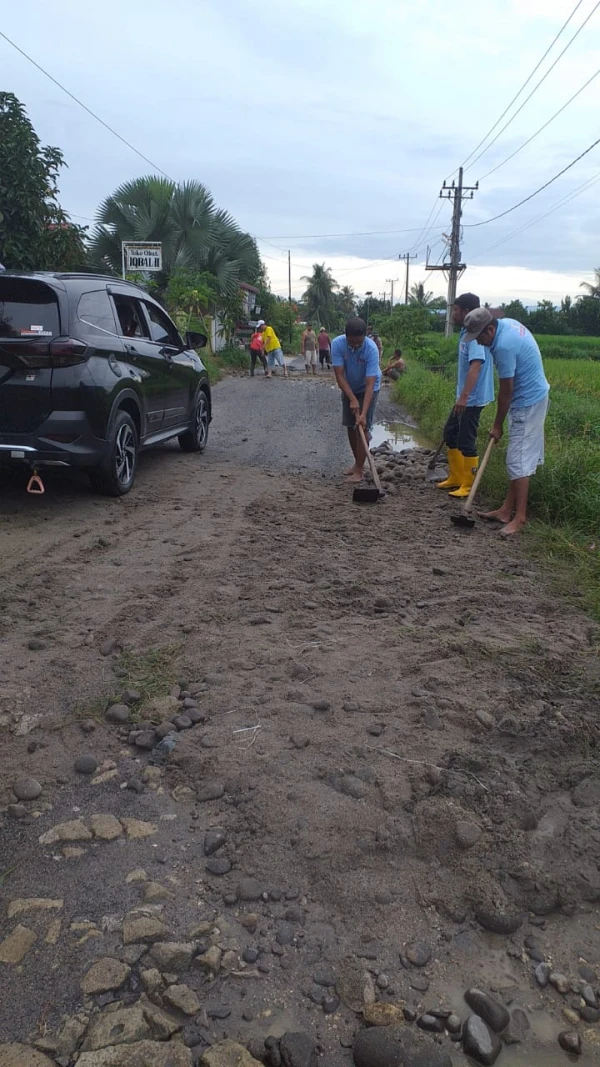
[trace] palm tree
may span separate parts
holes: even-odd
[[[258,278],[261,267],[259,254],[254,239],[240,229],[229,214],[216,208],[210,191],[198,181],[191,181],[177,184],[167,179],[150,176],[124,183],[102,203],[97,213],[97,223],[92,239],[90,257],[97,266],[120,274],[122,259],[122,241],[161,241],[163,254],[163,272],[155,277],[159,290],[163,291],[174,271],[185,268],[200,272],[208,271],[216,277],[218,290],[227,296],[234,296],[241,281],[252,283]]]
[[[337,321],[336,298],[337,283],[332,277],[330,268],[326,268],[324,264],[313,264],[312,276],[303,276],[302,279],[308,283],[307,288],[302,298],[308,322],[313,320],[316,325],[323,325],[328,329],[333,329]]]
[[[425,291],[424,283],[421,282],[412,284],[409,294],[409,304],[430,309],[441,309],[446,307],[446,300],[441,297],[433,297],[432,291]]]
[[[356,296],[352,288],[348,286],[342,287],[337,295],[336,301],[338,309],[345,319],[356,314]]]
[[[584,282],[580,283],[580,287],[584,288],[587,292],[588,296],[596,298],[600,298],[600,268],[595,268],[594,274],[596,275],[593,283]]]

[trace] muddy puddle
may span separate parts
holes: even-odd
[[[378,422],[373,425],[372,431],[371,448],[378,448],[387,442],[393,452],[405,452],[417,447],[431,447],[428,439],[416,427],[404,422]]]

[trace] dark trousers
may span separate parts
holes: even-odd
[[[319,355],[320,365],[323,369],[325,362],[329,367],[330,363],[330,349],[325,350],[319,349]]]
[[[457,449],[466,457],[473,457],[477,455],[477,433],[481,414],[483,407],[467,407],[463,415],[459,417],[452,412],[448,419],[444,429],[444,440],[448,448]]]
[[[267,361],[265,356],[262,351],[256,350],[250,350],[251,364],[251,375],[254,376],[255,368],[257,360],[259,358],[265,371],[267,367]]]

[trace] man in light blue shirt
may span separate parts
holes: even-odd
[[[349,442],[354,456],[354,465],[347,473],[351,482],[360,482],[363,477],[366,454],[358,429],[361,425],[369,441],[382,375],[379,364],[379,353],[375,342],[366,336],[366,324],[361,318],[352,318],[347,321],[344,334],[333,339],[331,346],[331,358],[337,383],[342,393],[342,423],[347,429]]]
[[[480,307],[479,297],[471,293],[466,293],[456,298],[452,312],[452,323],[461,327],[458,349],[458,366],[456,402],[444,428],[444,440],[447,446],[448,464],[448,477],[438,484],[438,488],[451,490],[449,495],[459,498],[468,497],[478,465],[477,435],[481,413],[485,405],[494,400],[493,362],[491,354],[474,340],[467,342],[465,338],[466,330],[463,325],[466,317],[473,310]]]
[[[485,514],[485,518],[503,522],[502,534],[507,537],[520,531],[527,521],[527,503],[530,478],[544,461],[544,427],[548,406],[549,384],[546,379],[539,347],[530,331],[518,321],[510,318],[495,320],[488,309],[480,308],[470,313],[465,320],[466,333],[465,340],[474,340],[490,349],[497,369],[500,383],[496,417],[489,435],[498,441],[502,438],[504,420],[508,415],[509,437],[506,460],[510,484],[507,496],[500,508]]]

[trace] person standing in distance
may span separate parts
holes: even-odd
[[[272,378],[272,371],[276,364],[282,368],[285,379],[288,377],[287,367],[284,360],[281,344],[273,328],[270,324],[267,325],[263,319],[258,321],[257,328],[262,330],[262,334],[264,345],[264,350],[267,356],[269,370],[267,376]]]
[[[321,326],[318,337],[319,357],[321,370],[324,370],[325,364],[329,370],[331,366],[331,359],[330,355],[331,351],[331,340],[324,326]]]
[[[317,375],[317,338],[312,326],[311,322],[307,322],[306,328],[302,334],[301,343],[301,351],[305,361],[306,373],[310,375],[312,369],[312,375]]]
[[[549,403],[549,384],[545,376],[541,354],[535,339],[528,329],[516,320],[509,318],[495,319],[488,308],[479,308],[469,313],[464,320],[466,342],[476,341],[490,350],[498,372],[499,386],[496,417],[489,435],[497,441],[501,440],[505,420],[508,415],[509,438],[506,457],[509,486],[506,498],[500,508],[483,514],[483,518],[500,521],[504,525],[500,532],[504,536],[510,536],[519,532],[527,522],[527,507],[530,478],[544,461],[544,426]]]
[[[469,312],[480,307],[479,297],[470,292],[456,298],[452,312],[452,323],[460,327],[458,350],[458,364],[456,402],[444,428],[444,438],[447,448],[449,477],[438,483],[438,488],[451,490],[449,495],[459,498],[468,497],[478,465],[477,433],[483,407],[494,400],[493,362],[490,353],[475,340],[467,341],[464,321]]]
[[[349,442],[354,456],[354,465],[347,473],[351,482],[360,482],[363,477],[366,452],[357,428],[361,426],[369,441],[373,423],[375,408],[381,382],[381,372],[379,364],[379,354],[375,342],[366,336],[366,325],[363,319],[353,317],[347,321],[344,334],[333,339],[331,347],[331,357],[337,384],[342,393],[342,423],[347,429]]]

